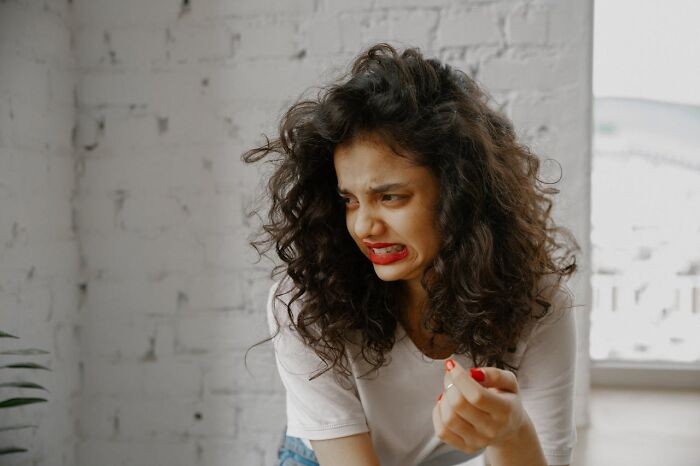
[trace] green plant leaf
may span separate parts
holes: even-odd
[[[5,368],[18,368],[35,369],[39,369],[50,370],[48,367],[34,363],[26,362],[22,363],[15,363],[2,366],[0,366],[0,369]]]
[[[47,400],[43,398],[33,398],[18,397],[14,398],[11,398],[0,402],[0,408],[11,408],[35,403],[46,402]]]
[[[0,351],[0,355],[29,355],[46,354],[50,354],[50,352],[44,350],[31,348],[32,349],[9,350]]]
[[[39,403],[47,402],[46,398],[24,397],[15,397],[0,401],[0,408],[10,408]],[[35,355],[50,354],[49,352],[41,349],[33,348],[23,348],[25,349],[7,350],[0,351],[0,355],[15,355],[30,356]],[[0,369],[6,368],[15,369],[39,369],[51,371],[51,369],[43,365],[30,362],[18,362],[0,366]],[[47,390],[42,386],[32,382],[17,381],[1,383],[0,387],[9,387]],[[5,455],[28,452],[28,449],[15,446],[0,446],[0,455]],[[0,432],[29,428],[35,428],[39,427],[35,425],[15,425],[0,427]],[[18,337],[0,330],[0,338],[13,338],[18,339]]]
[[[38,384],[30,382],[8,382],[4,383],[0,383],[0,387],[9,387],[24,388],[28,388],[48,390],[44,387]]]
[[[29,450],[17,447],[0,447],[0,455],[4,455],[16,453],[26,452]]]

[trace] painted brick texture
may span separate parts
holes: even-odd
[[[73,96],[75,81],[71,40],[72,14],[67,2],[0,2],[0,329],[20,339],[0,338],[0,351],[34,348],[45,350],[50,354],[29,356],[0,354],[0,366],[18,362],[32,362],[46,366],[51,370],[4,369],[0,370],[0,382],[29,381],[43,385],[48,391],[0,387],[0,399],[22,396],[46,398],[49,402],[0,410],[0,427],[27,425],[39,426],[0,432],[0,445],[28,448],[28,453],[0,457],[0,464],[11,466],[36,464],[68,466],[76,464],[77,433],[75,428],[80,396],[79,356],[80,352],[79,265],[78,244],[72,220],[75,180],[72,136],[76,118]]]

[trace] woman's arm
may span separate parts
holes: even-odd
[[[520,381],[510,372],[487,366],[469,373],[452,360],[447,360],[443,397],[433,409],[433,423],[439,438],[458,449],[470,453],[486,447],[493,466],[504,466],[529,464],[541,466],[570,463],[575,436],[573,413],[573,400],[576,348],[575,320],[570,307],[559,306],[549,319],[541,323],[533,334],[521,360],[519,378],[524,382],[521,390]],[[527,451],[528,462],[520,456]]]
[[[514,374],[494,367],[485,367],[468,372],[452,359],[447,359],[446,364],[446,373],[444,383],[444,390],[433,411],[433,423],[437,436],[443,441],[464,452],[473,453],[485,447],[494,466],[548,466],[533,424],[524,408],[520,399],[518,384]]]
[[[528,417],[522,427],[513,437],[498,444],[491,445],[486,448],[486,455],[488,466],[523,465],[546,465],[547,463],[534,427],[531,421]]]
[[[381,466],[368,432],[363,433],[339,438],[324,440],[309,440],[312,446],[320,465],[321,466]]]

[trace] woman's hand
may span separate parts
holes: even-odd
[[[452,359],[447,359],[446,364],[446,373],[444,379],[444,389],[433,410],[433,423],[436,434],[442,441],[464,452],[473,453],[483,448],[505,446],[512,440],[516,439],[529,424],[530,420],[521,402],[517,380],[513,373],[495,368],[489,367],[467,371]]]

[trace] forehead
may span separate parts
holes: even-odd
[[[333,158],[336,174],[340,183],[347,179],[348,183],[356,181],[373,183],[385,180],[389,176],[401,175],[407,177],[414,175],[419,176],[426,169],[417,165],[406,157],[398,155],[388,146],[376,140],[366,139],[359,139],[352,142],[337,146],[333,154]]]

